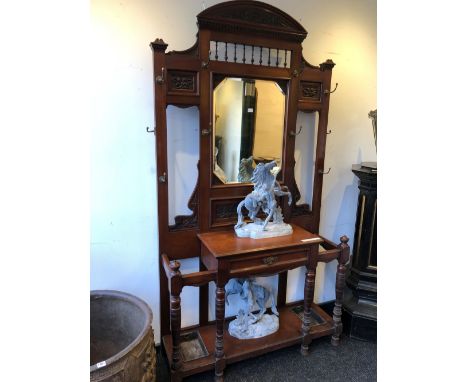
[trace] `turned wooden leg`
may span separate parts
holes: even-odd
[[[224,285],[217,285],[216,294],[216,331],[215,354],[215,381],[220,382],[224,380],[223,374],[224,370],[226,364],[224,355],[223,334],[224,330],[225,308],[225,292]]]
[[[314,268],[307,269],[305,281],[304,292],[304,306],[302,328],[302,336],[301,355],[308,355],[309,346],[311,341],[310,335],[311,321],[311,308],[313,301],[314,296],[315,278],[316,271],[314,266]]]
[[[170,310],[171,330],[173,350],[172,353],[172,370],[177,370],[181,367],[180,350],[180,339],[181,317],[181,313],[180,296],[171,295],[170,300]]]
[[[341,316],[342,318],[342,306],[345,278],[346,264],[349,259],[349,247],[347,243],[349,239],[345,235],[340,238],[341,243],[340,245],[341,251],[340,255],[338,259],[338,263],[336,277],[336,296],[335,305],[333,311],[334,330],[335,330],[331,340],[331,344],[335,346],[339,344],[341,335],[343,330]]]
[[[170,314],[170,325],[172,340],[172,353],[171,357],[172,361],[171,370],[171,381],[176,382],[181,381],[181,377],[179,371],[181,367],[180,344],[181,318],[181,298],[180,300],[181,286],[180,279],[181,275],[179,271],[180,264],[177,260],[170,263],[171,271],[171,277]]]

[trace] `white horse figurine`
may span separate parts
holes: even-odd
[[[274,297],[273,291],[265,286],[258,283],[253,279],[240,279],[235,278],[230,280],[226,286],[226,302],[229,306],[228,296],[232,294],[238,294],[243,301],[245,306],[239,310],[237,317],[239,325],[245,331],[247,330],[249,325],[254,324],[261,320],[267,309],[266,306],[271,299],[271,311],[277,316],[279,316]],[[252,312],[256,303],[260,309],[260,311],[256,316]]]
[[[276,201],[276,196],[281,196],[288,195],[288,204],[291,205],[293,197],[286,186],[282,188],[276,178],[280,168],[276,166],[276,162],[273,161],[266,164],[262,163],[258,164],[253,173],[252,180],[255,189],[242,200],[237,207],[238,219],[235,229],[242,227],[245,223],[243,219],[242,206],[248,210],[248,215],[251,220],[258,224],[263,224],[263,230],[265,230],[268,223],[272,218],[274,223],[282,223],[282,217],[281,210]],[[261,209],[268,216],[263,222],[256,216]]]

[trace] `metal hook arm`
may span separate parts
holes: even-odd
[[[330,130],[326,133],[327,135],[332,133],[332,130]]]
[[[325,175],[330,173],[331,168],[329,168],[327,172],[324,172],[324,170],[319,170],[319,174],[321,174]]]
[[[298,132],[294,131],[289,131],[289,135],[292,136],[296,136],[300,134],[302,130],[302,125],[301,125],[299,130]]]
[[[209,50],[208,55],[208,61],[202,61],[201,64],[202,69],[207,69],[209,65],[211,57],[211,50]]]
[[[155,129],[152,130],[151,131],[149,127],[146,127],[146,131],[149,133],[154,133],[155,131]]]
[[[331,94],[335,92],[338,86],[338,84],[337,82],[333,91],[327,90],[326,89],[324,90],[324,94]]]
[[[161,75],[156,76],[156,78],[155,80],[157,84],[161,85],[165,83],[165,69],[163,66],[161,70]]]

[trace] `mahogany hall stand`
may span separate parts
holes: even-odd
[[[153,52],[156,151],[157,159],[160,278],[160,309],[162,341],[169,359],[172,381],[180,381],[183,377],[215,368],[215,380],[222,381],[225,365],[301,342],[301,352],[306,355],[311,339],[332,334],[332,344],[338,345],[342,329],[341,317],[345,266],[349,259],[348,238],[344,235],[338,245],[318,235],[330,94],[331,75],[334,64],[330,59],[317,66],[311,65],[303,58],[301,44],[307,33],[298,22],[282,11],[268,4],[256,1],[230,1],[209,7],[197,16],[199,31],[194,46],[187,50],[166,52],[167,44],[158,38],[151,45]],[[264,239],[238,238],[232,229],[237,219],[236,205],[253,189],[250,183],[223,183],[214,174],[214,139],[213,90],[225,79],[231,77],[275,81],[285,94],[285,108],[282,147],[281,170],[277,179],[292,192],[292,205],[283,199],[281,203],[285,221],[293,225],[293,235]],[[191,215],[175,217],[175,224],[169,225],[168,159],[167,142],[167,127],[166,108],[170,105],[181,107],[198,106],[200,132],[199,143],[198,181],[188,203]],[[278,332],[258,339],[239,340],[228,335],[225,319],[225,286],[230,278],[261,276],[279,274],[277,304],[280,315]],[[318,113],[312,206],[297,203],[302,198],[294,176],[294,154],[298,111]],[[318,262],[329,262],[338,259],[336,279],[336,300],[332,318],[313,302],[316,267]],[[181,329],[181,293],[184,286],[200,287],[199,324],[194,327]],[[286,304],[287,271],[301,266],[306,266],[304,300],[293,304]],[[206,349],[206,355],[188,361],[181,355],[181,337],[194,330]],[[208,282],[216,283],[216,320],[208,321]],[[179,260],[198,257],[200,269],[197,273],[181,274]]]

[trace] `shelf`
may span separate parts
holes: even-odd
[[[231,336],[227,330],[228,322],[225,322],[224,339],[224,351],[227,364],[236,362],[296,344],[302,343],[302,335],[301,330],[302,322],[298,314],[293,311],[302,305],[300,304],[292,304],[278,309],[280,326],[277,332],[272,334],[258,339],[240,340]],[[192,331],[198,331],[208,353],[206,357],[196,359],[186,362],[182,362],[181,373],[183,377],[213,369],[215,364],[214,351],[216,332],[216,325],[214,323],[205,326],[182,331],[182,334]],[[310,332],[312,339],[333,334],[334,330],[333,319],[318,306],[314,304],[312,306],[313,316],[316,320],[314,325],[314,319]],[[163,337],[163,342],[170,365],[172,362],[172,338],[170,334]]]

